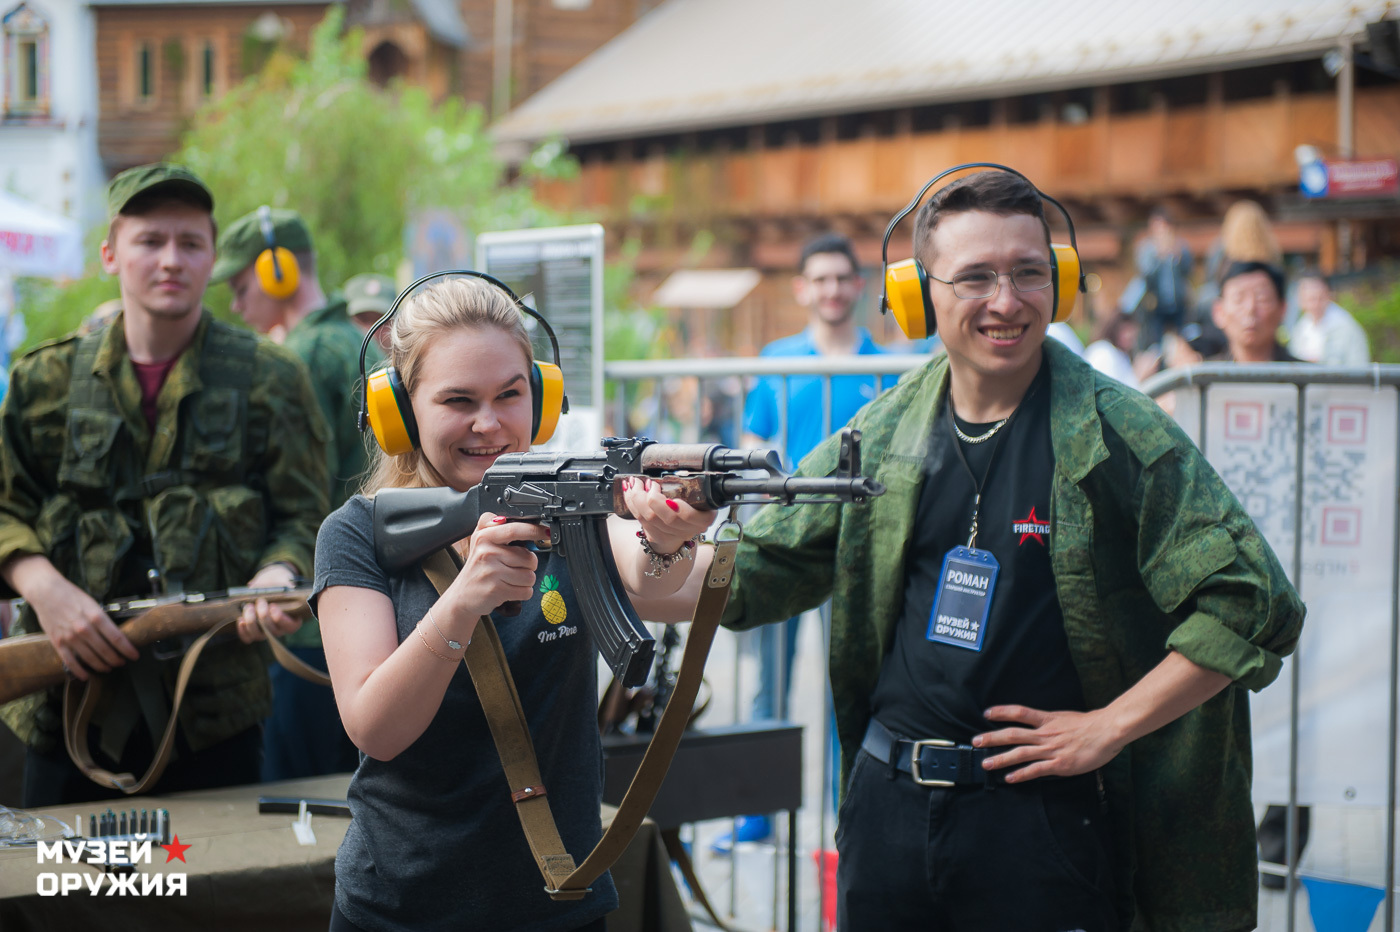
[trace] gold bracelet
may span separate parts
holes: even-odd
[[[436,656],[443,660],[453,663],[458,662],[461,658],[455,658],[449,657],[436,650],[430,643],[422,631],[420,626],[415,626],[415,630],[418,634],[425,647],[431,651]]]

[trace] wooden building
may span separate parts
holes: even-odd
[[[627,237],[641,241],[640,269],[654,284],[677,266],[756,267],[765,279],[726,327],[730,351],[746,352],[803,324],[786,286],[805,238],[831,228],[851,235],[877,289],[881,238],[890,217],[935,173],[957,163],[992,160],[1016,167],[1071,208],[1085,262],[1103,281],[1098,303],[1114,301],[1131,272],[1132,242],[1153,206],[1165,205],[1198,257],[1214,241],[1223,210],[1241,196],[1258,199],[1271,211],[1285,252],[1337,268],[1380,254],[1400,254],[1400,202],[1394,195],[1343,202],[1307,202],[1298,193],[1297,146],[1310,145],[1330,157],[1400,157],[1400,80],[1367,45],[1366,24],[1397,15],[1392,3],[1286,0],[1186,1],[1171,5],[1135,0],[1102,5],[1095,18],[1071,3],[998,0],[956,6],[899,0],[866,5],[830,0],[672,0],[496,124],[497,136],[509,147],[560,134],[583,166],[578,179],[541,185],[548,202],[597,214],[617,246]],[[892,258],[910,255],[908,228],[891,240]]]
[[[179,133],[196,110],[255,72],[278,43],[302,49],[312,28],[322,19],[329,5],[325,0],[90,0],[96,15],[99,104],[99,147],[106,172],[113,174],[130,166],[160,159],[178,147]],[[501,113],[546,85],[634,22],[652,4],[641,0],[345,0],[347,25],[362,28],[370,77],[384,86],[396,80],[428,89],[435,98],[458,95]]]
[[[127,0],[95,0],[99,119],[98,146],[108,176],[133,166],[165,158],[178,147],[179,135],[194,112],[206,102],[223,94],[260,65],[279,42],[303,47],[312,28],[324,17],[325,2],[237,2],[131,2]]]

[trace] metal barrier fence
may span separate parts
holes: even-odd
[[[1299,833],[1301,699],[1311,686],[1303,671],[1313,656],[1325,661],[1330,643],[1313,641],[1337,621],[1339,602],[1311,582],[1339,564],[1326,553],[1350,546],[1361,552],[1347,566],[1380,556],[1384,577],[1372,575],[1372,590],[1387,589],[1389,610],[1383,628],[1389,644],[1373,680],[1384,692],[1386,748],[1384,778],[1345,787],[1346,800],[1384,806],[1384,930],[1394,932],[1397,777],[1397,729],[1400,719],[1400,580],[1395,567],[1400,550],[1400,427],[1400,365],[1375,365],[1354,370],[1293,364],[1208,364],[1159,374],[1143,387],[1153,398],[1176,393],[1175,416],[1244,503],[1309,604],[1309,621],[1285,678],[1259,696],[1281,695],[1280,686],[1287,683],[1285,748],[1255,725],[1256,785],[1274,779],[1276,769],[1287,774],[1286,852],[1296,852]],[[613,387],[610,430],[676,440],[719,439],[738,446],[742,441],[746,397],[753,376],[773,376],[783,380],[779,430],[768,442],[780,450],[787,449],[787,396],[793,377],[821,378],[823,433],[831,433],[832,376],[874,375],[879,390],[929,358],[918,354],[850,357],[746,358],[612,362],[604,370]],[[1299,869],[1297,857],[1286,857],[1286,869],[1261,863],[1261,870],[1285,875],[1286,929],[1297,928],[1297,891],[1302,879],[1355,881],[1354,870],[1331,873]],[[1323,692],[1307,711],[1310,738],[1324,745],[1332,729],[1325,718],[1329,708],[1343,708],[1346,702]],[[1308,761],[1309,797],[1328,789],[1325,762]],[[818,848],[828,836],[825,792],[818,806]],[[1361,524],[1390,521],[1383,539],[1361,534]],[[738,655],[733,669],[735,718],[739,718]],[[1364,590],[1343,586],[1348,597],[1362,591],[1360,611],[1378,606],[1364,604]],[[1259,767],[1270,756],[1281,759],[1279,768]],[[830,727],[829,692],[823,732]],[[1358,492],[1358,474],[1370,485]],[[824,758],[829,734],[820,735]],[[1375,765],[1374,753],[1359,769]]]
[[[1323,744],[1337,724],[1328,717],[1344,700],[1302,677],[1309,661],[1316,681],[1359,666],[1368,645],[1358,632],[1379,633],[1379,628],[1354,627],[1337,648],[1327,642],[1333,628],[1347,625],[1335,608],[1364,613],[1375,605],[1367,605],[1361,583],[1347,607],[1309,583],[1326,576],[1330,567],[1346,567],[1354,578],[1363,576],[1362,562],[1380,552],[1384,562],[1370,561],[1382,571],[1389,596],[1387,669],[1384,676],[1386,749],[1384,788],[1384,930],[1395,929],[1395,860],[1397,780],[1397,685],[1400,681],[1400,580],[1395,559],[1400,550],[1400,500],[1397,496],[1400,429],[1397,425],[1396,387],[1400,385],[1400,365],[1339,369],[1300,364],[1209,364],[1162,373],[1142,386],[1155,399],[1175,392],[1175,416],[1234,491],[1289,570],[1290,578],[1309,604],[1309,617],[1297,651],[1288,663],[1286,854],[1297,853],[1299,840],[1301,699],[1309,689],[1319,702],[1308,710],[1309,738]],[[1262,871],[1285,874],[1286,929],[1293,932],[1297,923],[1296,893],[1301,878],[1351,882],[1355,879],[1298,869],[1299,856],[1286,856],[1285,871],[1261,863]],[[1326,799],[1329,782],[1348,765],[1364,773],[1372,760],[1335,760],[1321,754],[1309,762],[1309,800]],[[1390,535],[1363,535],[1364,524],[1390,518]],[[1256,731],[1256,785],[1272,776],[1260,764],[1259,746],[1269,738]],[[1395,430],[1394,438],[1368,436],[1375,428]],[[1358,798],[1354,787],[1343,790],[1346,800]]]

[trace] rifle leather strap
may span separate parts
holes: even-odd
[[[90,779],[97,784],[119,790],[128,795],[136,795],[144,792],[158,781],[168,763],[173,747],[181,703],[198,658],[209,641],[225,628],[237,622],[239,616],[232,616],[214,625],[193,642],[180,663],[169,719],[152,762],[144,775],[138,781],[131,773],[114,773],[97,765],[91,755],[88,743],[88,728],[101,691],[102,677],[94,675],[88,680],[80,698],[76,697],[81,682],[70,678],[65,684],[63,704],[64,737],[69,756],[77,767]]]
[[[258,623],[275,658],[280,665],[296,676],[312,683],[329,687],[333,684],[327,673],[318,670],[301,660],[286,647],[271,630],[266,621],[259,617]]]
[[[524,796],[518,791],[543,785],[524,713],[494,625],[488,617],[481,618],[464,657],[488,721],[527,840],[546,883],[546,891],[556,900],[580,900],[589,890],[589,886],[618,859],[635,836],[666,775],[685,728],[701,682],[704,666],[728,599],[738,538],[718,542],[698,601],[673,695],[660,719],[643,759],[606,832],[593,850],[578,867],[563,846],[545,794]],[[423,560],[422,569],[441,595],[452,582],[459,566],[453,554],[444,549]]]
[[[65,684],[63,702],[63,720],[65,744],[71,760],[90,779],[99,785],[116,789],[128,795],[138,795],[153,786],[163,774],[172,752],[181,703],[195,666],[204,648],[213,637],[238,621],[240,616],[234,615],[215,624],[193,641],[181,661],[168,720],[151,764],[139,781],[131,773],[114,773],[97,765],[92,757],[88,741],[88,728],[101,694],[102,676],[91,675],[78,698],[79,681],[70,677]],[[265,621],[260,618],[258,623],[278,662],[299,677],[326,686],[332,685],[329,677],[300,660],[276,638]]]
[[[708,897],[695,870],[693,863],[681,840],[678,828],[662,829],[660,834],[671,860],[679,867],[688,886],[692,897],[707,913],[713,925],[723,932],[732,932],[721,919]]]

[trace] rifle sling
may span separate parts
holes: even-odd
[[[689,855],[680,837],[679,828],[662,829],[660,834],[670,858],[680,869],[694,900],[703,908],[710,918],[710,923],[723,932],[733,932],[721,919],[703,887]]]
[[[577,900],[589,892],[589,885],[611,867],[630,844],[657,795],[676,751],[698,692],[704,666],[727,601],[738,539],[718,543],[695,612],[673,695],[660,719],[642,761],[606,833],[578,867],[560,839],[541,778],[526,719],[499,638],[490,617],[481,617],[464,657],[492,734],[525,835],[546,884],[546,892],[556,900]],[[447,590],[460,566],[454,554],[445,549],[426,557],[421,567],[440,594]]]
[[[89,725],[101,693],[102,679],[100,675],[91,675],[78,697],[80,681],[70,677],[65,684],[63,699],[63,723],[65,744],[72,762],[90,779],[101,786],[117,789],[128,795],[138,795],[150,788],[161,778],[171,755],[182,700],[195,666],[204,648],[214,636],[239,620],[239,615],[235,614],[219,622],[200,635],[190,646],[181,661],[169,716],[151,765],[138,781],[131,773],[114,773],[97,765],[91,754],[88,741]],[[292,673],[311,682],[331,686],[329,676],[302,662],[272,634],[265,621],[259,619],[259,625],[277,660]]]

